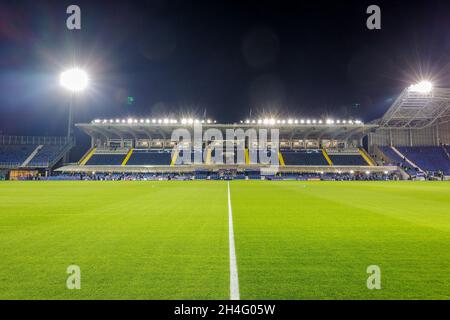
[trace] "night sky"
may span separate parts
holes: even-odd
[[[41,1],[2,1],[0,5],[0,130],[3,134],[66,135],[68,95],[58,84],[59,73],[75,62],[90,72],[91,86],[76,102],[76,122],[87,122],[95,118],[158,117],[178,117],[190,114],[215,119],[220,122],[235,122],[268,114],[287,117],[314,117],[359,118],[367,122],[382,115],[402,89],[422,78],[431,78],[437,86],[449,86],[450,38],[450,4],[446,1],[326,1],[199,1],[164,0],[152,1]],[[66,7],[71,4],[80,5],[82,13],[82,31],[66,30]],[[366,7],[371,4],[380,5],[382,12],[382,30],[371,31],[366,28]],[[82,146],[87,140],[78,131],[77,136]],[[129,96],[135,99],[130,105],[126,100]]]

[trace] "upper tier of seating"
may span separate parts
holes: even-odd
[[[325,166],[329,164],[323,155],[321,150],[296,150],[298,151],[290,150],[281,151],[284,161],[285,165],[302,165],[321,166]]]
[[[172,157],[170,150],[140,150],[136,149],[138,150],[134,150],[130,158],[127,163],[127,165],[170,165]]]
[[[446,175],[450,175],[450,160],[442,147],[397,147],[398,150],[407,158],[423,170],[432,172],[443,171]]]

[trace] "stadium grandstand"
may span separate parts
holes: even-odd
[[[91,147],[78,163],[62,167],[59,171],[70,173],[170,173],[194,173],[201,178],[225,170],[233,170],[235,176],[249,176],[269,175],[288,176],[292,174],[311,174],[315,177],[330,174],[367,174],[377,173],[401,179],[417,178],[434,176],[443,178],[450,175],[450,162],[448,145],[450,141],[450,89],[434,88],[427,83],[421,83],[405,89],[382,118],[366,124],[358,120],[312,119],[250,119],[231,124],[218,124],[214,121],[190,119],[97,119],[89,123],[76,124],[78,128],[91,137]],[[193,138],[196,125],[201,126],[204,133],[213,128],[218,129],[220,137],[226,137],[227,131],[241,129],[246,133],[245,137],[218,140],[216,136],[202,141],[201,146],[195,147],[193,140],[180,142],[171,138],[175,129],[185,129]],[[270,144],[263,145],[246,134],[251,130],[258,132],[262,129],[279,129],[279,142],[274,150]],[[270,156],[271,152],[277,152],[277,163],[263,163],[261,155]]]
[[[226,175],[232,178],[259,178],[302,177],[319,179],[331,176],[362,177],[375,176],[392,179],[450,179],[450,158],[449,154],[450,134],[450,89],[432,88],[430,83],[423,82],[405,89],[381,118],[368,123],[350,119],[276,119],[271,117],[244,120],[230,124],[222,124],[211,120],[189,119],[96,119],[89,123],[80,123],[75,126],[91,137],[91,146],[77,163],[66,164],[56,169],[59,175],[141,175],[146,177],[161,175],[190,175],[199,178],[208,178]],[[54,167],[73,145],[73,141],[63,138],[15,137],[3,136],[0,141],[0,164],[2,169],[49,169]],[[276,143],[261,139],[263,130],[269,136],[273,129],[277,129]],[[174,132],[183,132],[186,136],[174,135]]]
[[[36,176],[42,174],[46,174],[59,163],[62,158],[67,154],[74,145],[75,141],[66,137],[50,137],[28,136],[14,136],[0,135],[0,179],[5,179],[8,177],[12,179],[25,176]]]

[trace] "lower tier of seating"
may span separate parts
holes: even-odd
[[[121,165],[124,160],[126,156],[126,154],[111,153],[99,153],[97,154],[93,154],[87,162],[86,165]]]
[[[369,165],[361,155],[357,154],[329,154],[330,160],[332,161],[333,165],[342,165],[361,166],[365,166]]]
[[[322,150],[303,150],[299,151],[289,150],[282,150],[281,153],[284,160],[285,165],[302,165],[321,166],[325,166],[329,165],[322,152]]]
[[[128,158],[126,152],[113,152],[109,153],[104,151],[96,152],[92,155],[86,163],[86,165],[120,165],[124,164],[129,165],[171,165],[172,161],[172,150],[162,150],[134,149]],[[260,164],[271,163],[271,154],[270,150],[265,151],[265,157],[262,157],[259,150],[248,150],[248,157],[245,156],[247,150],[239,150],[235,149],[230,152],[223,152],[221,156],[223,161],[217,161],[216,156],[217,151],[214,149],[205,152],[212,152],[208,161],[208,156],[199,151],[199,158],[202,163],[217,164]],[[326,166],[330,165],[326,158],[322,149],[311,149],[309,150],[281,150],[282,159],[281,163],[287,166]],[[338,152],[329,155],[333,165],[346,166],[365,166],[369,165],[363,157],[359,153],[351,154]],[[175,165],[189,165],[194,163],[196,153],[193,151],[180,150],[177,155]],[[278,162],[278,154],[275,154],[276,159]]]
[[[170,165],[172,159],[171,150],[134,150],[131,155],[126,165]]]
[[[435,172],[442,171],[445,175],[450,175],[450,160],[442,147],[432,147],[428,146],[426,147],[397,147],[398,150],[407,158],[423,170],[428,171]]]
[[[56,159],[55,158],[61,155],[61,153],[65,147],[64,145],[44,145],[38,152],[31,160],[28,165],[29,166],[39,166],[47,164],[52,162]]]
[[[0,164],[21,165],[31,154],[37,147],[37,145],[0,145]]]

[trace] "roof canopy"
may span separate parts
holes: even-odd
[[[243,124],[211,124],[195,125],[167,124],[125,123],[90,123],[88,124],[77,124],[76,126],[92,137],[96,138],[119,139],[170,139],[173,131],[180,128],[187,129],[193,137],[194,128],[204,131],[212,128],[220,130],[225,138],[227,129],[242,129],[246,131],[253,128],[257,131],[261,129],[268,129],[270,135],[270,129],[279,129],[280,139],[312,139],[334,139],[338,140],[353,139],[360,139],[370,131],[379,126],[374,124],[369,125],[363,124],[338,124],[290,125],[275,125],[269,126],[265,125]]]
[[[381,127],[396,128],[424,128],[439,123],[450,122],[450,89],[434,88],[428,92],[421,92],[413,91],[409,88],[404,90],[388,110],[382,118],[373,122],[380,124]]]

